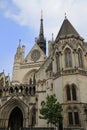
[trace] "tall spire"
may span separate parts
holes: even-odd
[[[41,13],[40,26],[40,30],[39,37],[40,39],[44,39],[44,35],[43,26],[43,11],[41,9]]]
[[[40,25],[40,29],[39,38],[37,39],[37,43],[41,49],[42,49],[45,54],[46,54],[46,41],[44,37],[44,33],[43,24],[43,11],[41,9],[41,14]]]

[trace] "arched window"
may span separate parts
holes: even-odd
[[[70,86],[68,84],[66,90],[67,100],[71,100],[70,88]]]
[[[77,100],[76,93],[76,88],[74,84],[72,86],[72,98],[73,100]]]
[[[78,51],[78,63],[80,68],[83,68],[83,63],[82,52],[80,48]]]
[[[68,67],[72,67],[72,61],[71,50],[68,48],[66,48],[65,53],[65,66]]]
[[[73,125],[73,113],[72,112],[68,112],[68,119],[69,125]]]
[[[31,110],[31,124],[33,127],[36,123],[36,107],[34,105]]]
[[[31,86],[32,82],[32,79],[30,78],[29,83]]]
[[[11,87],[9,91],[11,93],[15,92],[13,91],[15,90]]]
[[[76,101],[77,99],[77,94],[76,87],[73,83],[72,85],[67,85],[66,88],[66,93],[67,101],[72,101],[72,100]]]
[[[69,125],[79,125],[80,123],[79,118],[79,114],[77,110],[72,110],[74,111],[68,111],[68,121]]]
[[[79,114],[76,110],[74,113],[74,121],[77,126],[79,123]]]
[[[0,88],[0,97],[2,97],[2,90]]]
[[[35,86],[36,82],[35,75],[34,73],[33,79],[33,83]]]
[[[18,87],[15,87],[15,92],[18,93],[19,89]]]
[[[25,93],[28,94],[29,90],[27,86],[25,89]]]
[[[60,62],[59,55],[60,54],[56,53],[56,60],[57,72],[60,70]]]

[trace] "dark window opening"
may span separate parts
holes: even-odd
[[[72,112],[68,112],[68,113],[69,125],[73,125],[73,117]]]
[[[74,116],[75,124],[78,125],[79,123],[79,116],[78,112],[74,112]]]
[[[9,118],[8,129],[13,130],[18,130],[22,129],[23,125],[23,115],[21,110],[17,107],[15,107],[12,111]]]
[[[76,90],[75,86],[72,85],[72,99],[74,100],[78,99],[76,97]]]
[[[71,100],[70,88],[68,85],[66,89],[67,96],[67,100]]]
[[[56,62],[57,68],[57,72],[60,71],[60,62],[59,55],[60,54],[56,53]]]
[[[78,57],[79,67],[83,68],[83,60],[82,56],[82,52],[79,48],[78,53]]]

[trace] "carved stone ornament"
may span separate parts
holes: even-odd
[[[34,62],[38,60],[39,60],[40,56],[40,51],[36,49],[34,50],[33,50],[31,54],[31,58]]]

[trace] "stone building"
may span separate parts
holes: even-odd
[[[31,126],[42,128],[45,127],[49,127],[46,122],[46,121],[39,118],[40,112],[39,114],[39,109],[44,105],[46,98],[47,94],[56,94],[56,96],[58,100],[62,105],[63,111],[63,118],[62,127],[66,130],[70,130],[75,129],[79,130],[83,129],[83,130],[87,128],[87,89],[86,91],[87,87],[86,88],[87,82],[87,45],[84,40],[75,29],[72,25],[67,18],[65,18],[62,24],[57,36],[55,40],[54,41],[52,37],[52,40],[48,42],[48,56],[46,56],[46,40],[44,37],[43,23],[43,19],[41,16],[40,25],[40,31],[39,36],[35,41],[35,43],[33,47],[26,57],[25,56],[25,48],[24,44],[22,47],[19,43],[16,53],[14,57],[14,62],[13,69],[12,80],[11,84],[9,81],[11,80],[5,80],[7,79],[4,74],[0,73],[0,128],[7,128],[10,130],[19,130],[22,128],[28,128]],[[3,79],[3,85],[2,82],[2,77]]]

